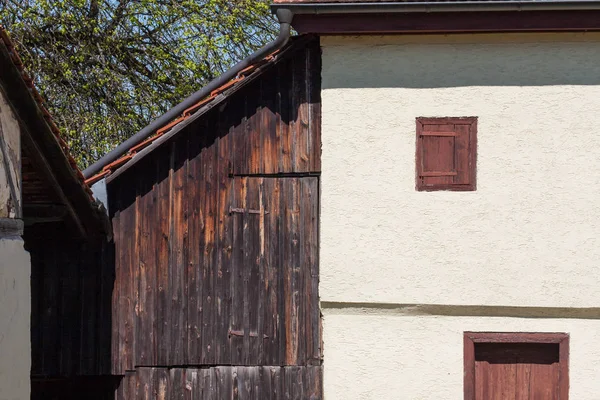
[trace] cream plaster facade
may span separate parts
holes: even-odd
[[[389,312],[378,312],[371,310],[336,310],[326,309],[324,315],[324,383],[326,400],[368,400],[374,399],[396,400],[463,400],[463,330],[523,332],[539,331],[550,332],[569,332],[571,336],[570,351],[570,398],[580,400],[600,400],[599,368],[600,364],[600,347],[596,345],[600,339],[600,320],[503,318],[489,317],[410,316]]]
[[[581,400],[600,399],[600,348],[596,349],[600,300],[600,92],[600,36],[596,34],[562,34],[464,35],[455,36],[321,37],[323,52],[322,89],[322,191],[321,195],[320,292],[324,315],[325,399],[462,399],[462,331],[557,331],[571,333],[571,398]],[[477,192],[416,192],[415,187],[415,117],[478,116]],[[486,306],[479,316],[460,316],[460,307],[450,316],[390,313],[389,308],[418,305]],[[535,307],[537,318],[491,317],[484,314],[499,307]],[[540,318],[547,308],[554,318]]]
[[[31,271],[29,254],[23,249],[23,242],[21,238],[0,238],[0,400],[28,400],[30,396],[30,368],[31,364],[30,337],[30,314],[31,306],[30,277]]]

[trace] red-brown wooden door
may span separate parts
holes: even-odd
[[[560,376],[559,347],[556,343],[480,343],[475,346],[475,400],[560,400],[559,380]]]

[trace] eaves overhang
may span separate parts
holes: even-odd
[[[271,5],[271,10],[275,12],[280,9],[288,9],[296,15],[341,14],[403,13],[420,12],[466,12],[489,11],[516,11],[567,10],[600,10],[600,1],[594,0],[551,0],[501,1],[492,0],[484,1],[409,1],[385,2],[325,2],[279,2]]]
[[[417,1],[407,0],[394,2],[370,1],[359,2],[279,1],[271,5],[273,13],[284,9],[291,11],[295,15],[291,25],[300,33],[333,34],[392,33],[463,33],[486,32],[571,31],[600,31],[600,0],[538,0],[512,1],[508,0],[468,1]]]

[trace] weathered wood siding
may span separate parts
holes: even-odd
[[[148,400],[158,399],[165,400],[218,400],[237,399],[268,400],[313,400],[322,399],[321,391],[322,381],[322,366],[300,367],[248,367],[222,366],[206,368],[140,368],[134,373],[129,373],[123,378],[122,383],[116,392],[115,400],[143,399]]]
[[[321,355],[320,315],[318,299],[318,232],[320,153],[320,51],[318,40],[305,38],[281,60],[231,96],[224,107],[216,107],[110,183],[108,189],[115,241],[116,277],[113,295],[113,327],[112,372],[121,375],[137,371],[132,379],[140,383],[151,367],[170,367],[170,373],[194,374],[192,367],[248,366],[248,379],[269,366],[297,366],[298,380],[310,372],[320,373]],[[234,384],[214,381],[215,390],[232,390]],[[123,398],[154,398],[130,392]],[[119,391],[129,384],[131,378],[125,378]],[[245,376],[247,369],[240,369],[235,376]],[[170,381],[183,382],[179,376]],[[179,391],[176,383],[168,386]],[[246,394],[241,399],[256,398]]]
[[[64,235],[68,232],[63,223],[50,223],[30,226],[26,227],[24,239],[31,258],[31,284],[32,290],[31,313],[31,335],[32,357],[31,375],[35,379],[50,378],[54,379],[85,375],[110,375],[111,307],[111,294],[114,278],[112,246],[102,241],[92,242],[84,244]]]

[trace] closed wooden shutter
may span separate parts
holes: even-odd
[[[466,118],[417,118],[417,125],[416,186],[419,191],[443,190],[475,190],[476,135],[476,124],[477,120],[474,116]]]

